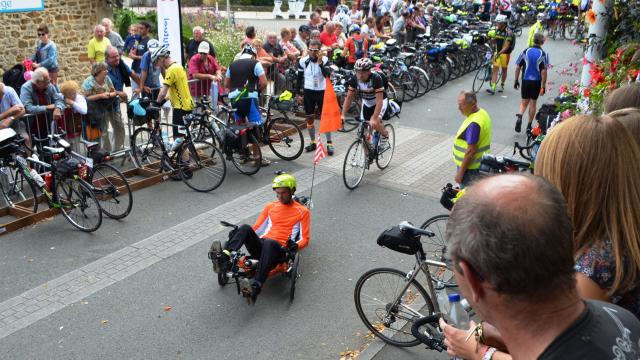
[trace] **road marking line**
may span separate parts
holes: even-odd
[[[275,199],[269,184],[215,208],[108,255],[82,267],[0,303],[0,339],[28,326],[70,305],[157,263],[225,230],[217,221],[223,219],[235,224],[260,212],[265,204]],[[313,168],[306,168],[293,174],[300,185],[299,192],[306,191],[310,187]],[[315,184],[319,184],[335,176],[329,172],[318,169],[315,176]]]

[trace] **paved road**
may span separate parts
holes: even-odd
[[[374,244],[377,236],[385,227],[405,219],[417,223],[444,211],[437,202],[440,186],[452,180],[454,168],[449,157],[452,137],[462,119],[455,101],[458,91],[471,86],[472,75],[468,75],[406,105],[400,121],[394,121],[398,142],[391,166],[383,172],[376,169],[367,172],[364,183],[355,191],[346,191],[341,178],[343,155],[354,134],[336,134],[337,155],[322,161],[317,170],[310,247],[303,252],[302,275],[295,301],[289,305],[284,281],[274,278],[253,308],[246,305],[232,287],[218,288],[206,254],[212,240],[225,238],[225,231],[217,224],[221,220],[252,222],[264,203],[274,198],[268,186],[276,168],[297,174],[302,192],[309,193],[312,154],[305,154],[295,162],[279,162],[249,178],[230,168],[224,184],[211,194],[197,194],[179,182],[168,182],[136,192],[133,213],[122,221],[105,220],[100,231],[89,235],[72,230],[61,216],[0,238],[0,349],[12,359],[151,359],[253,358],[258,359],[337,359],[341,351],[358,348],[370,341],[354,310],[352,295],[355,282],[364,271],[380,265],[409,269],[412,258],[386,251]],[[510,87],[503,95],[479,94],[480,105],[488,110],[493,120],[493,153],[510,153],[513,140],[525,138],[512,132],[519,94]],[[547,45],[554,65],[551,82],[560,82],[556,69],[579,58],[578,49],[558,40]],[[419,347],[406,350],[385,347],[378,353],[368,355],[379,359],[438,358]],[[523,39],[519,38],[517,48],[522,48]]]

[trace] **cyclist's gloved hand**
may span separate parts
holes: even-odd
[[[514,85],[514,89],[517,89],[515,90],[519,89],[520,85],[520,84],[518,80],[515,80]]]
[[[297,242],[291,240],[287,242],[287,247],[290,252],[296,252],[298,250],[298,246]]]
[[[541,87],[540,92],[540,96],[544,96],[545,94],[545,88],[543,87]]]

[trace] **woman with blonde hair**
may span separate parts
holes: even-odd
[[[617,120],[623,124],[627,129],[634,139],[639,146],[640,144],[640,108],[625,108],[618,110],[614,111],[608,114],[607,115]]]
[[[567,201],[568,209],[574,228],[574,252],[576,260],[577,286],[582,298],[606,301],[620,305],[640,317],[640,183],[640,149],[630,134],[620,122],[607,115],[596,117],[588,115],[578,115],[565,121],[554,128],[542,143],[536,159],[535,174],[546,178],[559,189]]]

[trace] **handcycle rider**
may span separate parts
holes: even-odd
[[[252,258],[259,260],[254,278],[250,280],[246,278],[239,278],[240,286],[242,293],[250,298],[251,304],[255,302],[271,271],[279,264],[286,261],[289,252],[295,252],[307,246],[309,241],[310,227],[310,210],[293,198],[296,190],[296,180],[294,176],[284,173],[275,177],[272,182],[272,188],[276,194],[277,200],[267,204],[262,211],[253,226],[245,224],[230,233],[229,239],[223,249],[219,240],[214,241],[210,257],[213,262],[213,270],[217,273],[228,271],[230,265],[231,251],[237,251],[244,245]]]
[[[385,143],[388,139],[388,133],[382,123],[382,119],[387,109],[389,103],[385,93],[386,89],[382,75],[371,71],[373,67],[373,62],[367,58],[361,58],[356,61],[354,68],[356,76],[351,78],[348,84],[348,92],[343,104],[341,117],[344,124],[347,112],[350,107],[356,92],[360,93],[362,100],[361,118],[365,121],[369,121],[372,129],[378,131],[381,135],[381,145]]]

